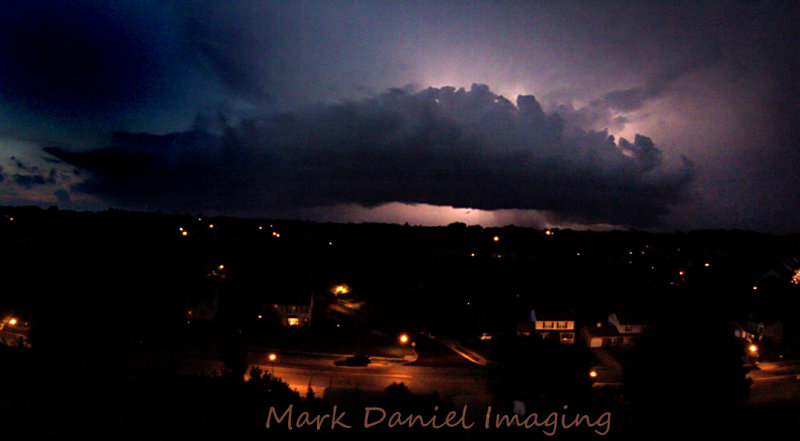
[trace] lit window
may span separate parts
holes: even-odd
[[[295,317],[289,317],[288,320],[288,325],[291,326],[299,326],[300,323],[299,318]]]

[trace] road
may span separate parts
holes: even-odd
[[[267,353],[253,352],[249,354],[248,371],[253,367],[257,367],[263,371],[272,373],[302,394],[310,386],[316,395],[323,397],[328,393],[338,390],[356,390],[369,393],[381,393],[393,383],[404,383],[413,394],[431,394],[435,392],[442,398],[460,405],[483,406],[489,403],[490,396],[486,390],[485,370],[464,360],[436,342],[420,340],[417,348],[420,355],[416,362],[408,364],[403,362],[378,359],[365,367],[337,366],[333,363],[342,358],[317,354],[313,355],[292,353],[278,354],[275,363],[269,362]]]
[[[768,402],[791,401],[800,402],[800,381],[798,381],[798,375],[800,375],[800,361],[789,361],[787,362],[763,362],[759,364],[759,369],[753,370],[747,376],[753,380],[751,388],[749,400],[752,403],[763,403]]]

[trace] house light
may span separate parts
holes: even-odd
[[[289,317],[287,320],[289,326],[299,326],[300,323],[299,318],[295,317]]]
[[[220,264],[218,268],[220,270],[224,270],[225,266],[224,268],[224,265]]]
[[[214,224],[209,224],[209,228],[212,229],[214,228]]]
[[[589,372],[589,376],[592,378],[597,378],[598,375],[597,371],[593,370]]]
[[[181,235],[185,237],[188,236],[188,232],[187,231],[183,231],[182,230]]]
[[[749,352],[752,354],[754,354],[758,352],[758,349],[756,345],[755,344],[751,344],[748,348]]]

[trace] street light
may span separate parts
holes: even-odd
[[[15,318],[11,318],[8,322],[9,325],[13,326],[17,324],[17,319]]]
[[[407,344],[409,340],[409,338],[407,334],[402,334],[399,336],[399,340],[401,344]]]
[[[270,353],[268,356],[268,358],[272,365],[272,372],[273,378],[275,375],[275,362],[277,358],[276,354],[274,353]]]
[[[749,352],[754,355],[758,352],[758,348],[755,344],[751,344],[748,348]]]
[[[593,370],[589,372],[589,374],[590,378],[594,379],[597,378],[598,374],[597,371]]]

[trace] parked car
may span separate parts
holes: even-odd
[[[369,365],[370,361],[370,357],[363,355],[354,355],[343,360],[339,360],[333,363],[338,366],[365,366]]]

